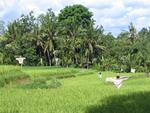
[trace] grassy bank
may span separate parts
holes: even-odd
[[[18,80],[28,78],[29,77],[28,74],[27,74],[23,72],[22,71],[20,67],[16,66],[0,66],[0,87],[3,87],[8,84],[11,84],[11,82],[14,82]]]
[[[103,72],[103,78],[100,80],[97,75],[97,72],[93,70],[76,69],[70,68],[39,68],[33,67],[35,68],[26,67],[22,71],[32,77],[41,76],[48,76],[49,73],[51,77],[57,75],[57,73],[70,73],[75,75],[75,77],[66,78],[62,79],[59,79],[59,81],[62,85],[60,87],[53,89],[26,89],[15,87],[6,87],[0,88],[0,113],[134,113],[149,113],[148,109],[150,106],[149,102],[150,96],[149,97],[150,91],[150,78],[145,77],[144,73],[138,73],[132,74],[128,73],[122,73],[122,75],[132,76],[130,79],[124,82],[122,87],[118,90],[111,84],[105,82],[105,78],[109,76],[116,76],[116,73],[110,72]],[[79,76],[83,74],[85,76]]]

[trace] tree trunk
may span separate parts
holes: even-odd
[[[49,51],[47,49],[47,54],[48,66],[51,66],[51,60]]]
[[[89,67],[89,53],[87,56],[87,70]]]

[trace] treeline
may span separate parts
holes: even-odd
[[[21,56],[26,57],[25,64],[23,65],[39,66],[43,65],[50,66],[61,66],[66,67],[70,66],[77,67],[89,68],[91,67],[103,70],[130,71],[131,68],[134,68],[139,71],[148,71],[150,64],[150,29],[144,28],[141,31],[137,32],[136,29],[132,23],[129,26],[129,30],[125,32],[121,32],[116,39],[111,33],[104,34],[103,26],[94,26],[95,21],[92,17],[93,13],[91,12],[85,7],[81,5],[75,5],[71,6],[68,6],[61,10],[57,17],[54,13],[51,8],[44,14],[42,14],[37,17],[35,17],[32,11],[27,15],[21,15],[21,17],[13,21],[8,24],[6,30],[0,38],[0,64],[16,64],[15,58]]]

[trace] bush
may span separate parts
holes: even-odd
[[[48,89],[49,88],[47,84],[45,83],[34,82],[32,83],[26,84],[21,86],[21,88],[30,89],[39,89],[37,88],[44,89]],[[20,86],[19,85],[19,87],[20,87]]]
[[[147,72],[147,68],[142,66],[137,66],[136,69],[138,72]]]
[[[125,65],[124,64],[121,68],[123,69],[123,72],[130,72],[130,70],[131,70],[129,66]]]
[[[112,70],[112,71],[119,72],[121,71],[120,66],[116,65],[118,64],[114,64],[111,66]]]
[[[97,64],[95,62],[91,68],[96,70],[100,70],[100,66]]]
[[[51,80],[51,84],[49,85],[51,89],[52,88],[56,88],[61,86],[61,84],[56,77],[53,77]]]

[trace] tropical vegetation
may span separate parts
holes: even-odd
[[[8,23],[4,29],[3,21],[0,22],[0,64],[16,64],[15,58],[21,56],[26,57],[24,65],[31,66],[54,66],[71,67],[94,68],[104,70],[111,70],[120,71],[120,70],[128,72],[134,67],[137,71],[149,71],[150,63],[150,28],[142,28],[139,32],[131,21],[128,31],[123,31],[117,36],[113,36],[112,33],[106,33],[102,25],[96,26],[93,17],[93,13],[89,9],[82,5],[71,5],[73,6],[68,6],[61,10],[57,17],[51,8],[45,13],[38,16],[34,16],[34,12],[32,11],[27,15],[22,14],[19,18],[15,20]]]

